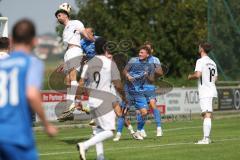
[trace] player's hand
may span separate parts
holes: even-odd
[[[46,125],[45,126],[45,131],[48,135],[48,136],[52,137],[57,135],[58,131],[58,129],[53,125],[49,123]]]
[[[191,74],[188,75],[188,80],[191,80]]]
[[[127,74],[126,76],[128,80],[128,81],[133,82],[134,80],[134,79],[131,75]]]

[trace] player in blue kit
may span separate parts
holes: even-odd
[[[157,126],[157,132],[156,136],[159,137],[163,135],[161,124],[161,117],[159,109],[156,106],[156,94],[155,89],[156,91],[156,87],[152,82],[154,81],[145,81],[146,83],[145,82],[143,86],[144,92],[144,94],[147,99],[147,101],[150,107],[153,111],[154,118]],[[149,64],[153,64],[154,68],[154,80],[157,76],[158,77],[163,75],[163,72],[161,66],[160,60],[156,57],[152,55],[153,51],[154,51],[151,43],[147,41],[143,44],[151,49],[151,53],[148,58],[147,61]],[[144,129],[141,129],[140,132],[141,136],[145,137],[147,136]],[[139,114],[136,116],[138,117],[141,115]]]
[[[154,67],[152,64],[148,63],[148,58],[151,53],[151,52],[150,48],[146,46],[142,46],[139,52],[139,56],[131,59],[126,66],[124,70],[124,73],[127,79],[126,86],[127,84],[129,95],[133,96],[132,97],[134,102],[134,105],[141,115],[137,117],[138,124],[137,126],[137,130],[140,131],[143,129],[143,125],[144,126],[148,108],[147,98],[145,96],[143,85],[149,82],[146,81],[153,81],[154,76],[153,76],[155,69],[154,71]],[[140,132],[136,132],[134,136],[139,137],[140,140],[144,138],[140,135]]]
[[[120,140],[124,125],[126,128],[127,126],[127,128],[132,136],[134,137],[132,138],[138,139],[138,137],[136,137],[134,133],[135,133],[131,124],[130,120],[126,117],[129,109],[129,106],[134,105],[133,102],[134,102],[133,98],[129,95],[127,88],[127,85],[125,85],[124,88],[125,94],[128,102],[127,106],[125,103],[121,103],[119,106],[119,109],[116,109],[117,107],[115,109],[116,115],[118,116],[117,121],[117,132],[113,140],[114,141],[118,141]]]
[[[86,55],[87,60],[91,59],[92,58],[96,55],[95,46],[95,42],[89,40],[85,38],[83,38],[82,40],[81,38],[80,44],[83,50],[83,51]],[[95,40],[99,37],[94,35],[94,31],[93,28],[86,28],[86,30],[88,33],[89,34],[93,36]]]
[[[43,63],[35,57],[31,56],[31,52],[36,43],[35,34],[35,28],[32,22],[28,20],[21,20],[13,26],[12,36],[14,51],[5,59],[0,61],[0,132],[0,160],[34,160],[38,159],[32,127],[32,110],[36,112],[41,120],[48,135],[52,136],[57,133],[57,129],[46,120],[43,109],[41,105],[41,96],[39,91],[42,82],[44,69]]]

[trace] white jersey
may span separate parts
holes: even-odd
[[[75,45],[80,46],[81,35],[80,35],[79,31],[81,32],[85,29],[83,23],[78,20],[70,20],[65,27],[63,33],[63,42],[68,44],[72,44]]]
[[[89,88],[110,92],[114,91],[112,88],[112,81],[115,80],[120,80],[120,74],[115,63],[110,59],[105,56],[103,56],[97,55],[83,67],[83,72],[82,70],[81,78],[86,79],[88,79],[90,83],[88,84],[88,88]]]
[[[9,53],[8,55],[7,52],[0,52],[0,59],[4,59],[8,57],[9,57]]]
[[[199,71],[202,74],[198,81],[198,86],[199,96],[200,100],[202,98],[213,97],[217,97],[217,92],[215,84],[216,78],[218,76],[217,67],[214,61],[207,56],[201,57],[203,58],[198,59],[196,64],[195,71]]]
[[[98,55],[94,57],[85,65],[84,64],[83,70],[81,76],[81,78],[86,80],[88,82],[87,83],[86,87],[92,89],[94,89],[93,90],[89,92],[89,101],[88,101],[90,108],[98,108],[104,101],[106,102],[106,106],[104,106],[107,111],[107,113],[101,110],[97,112],[102,113],[100,116],[94,117],[96,120],[96,124],[105,130],[115,130],[115,118],[116,116],[114,111],[112,107],[112,102],[114,101],[111,96],[112,94],[113,96],[115,91],[112,87],[112,81],[115,80],[120,80],[120,75],[116,65],[115,62],[104,56],[98,56]],[[94,97],[96,94],[103,96],[103,99],[101,99]],[[103,91],[100,94],[99,94],[99,91]]]

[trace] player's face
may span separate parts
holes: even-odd
[[[64,24],[65,20],[66,22],[67,16],[67,15],[63,13],[58,13],[57,15],[57,19],[60,24]]]
[[[141,49],[139,52],[139,58],[140,60],[144,60],[147,59],[148,55],[149,56],[148,52],[144,49]]]

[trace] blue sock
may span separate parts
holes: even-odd
[[[122,116],[118,118],[118,120],[117,125],[118,123],[117,128],[117,132],[123,133],[122,132],[123,129],[125,118]]]
[[[153,110],[154,117],[157,127],[161,127],[161,118],[160,111],[156,108],[154,109]]]
[[[138,113],[137,116],[137,130],[139,130],[139,131],[143,129],[145,124],[145,116],[144,119],[140,113]]]

